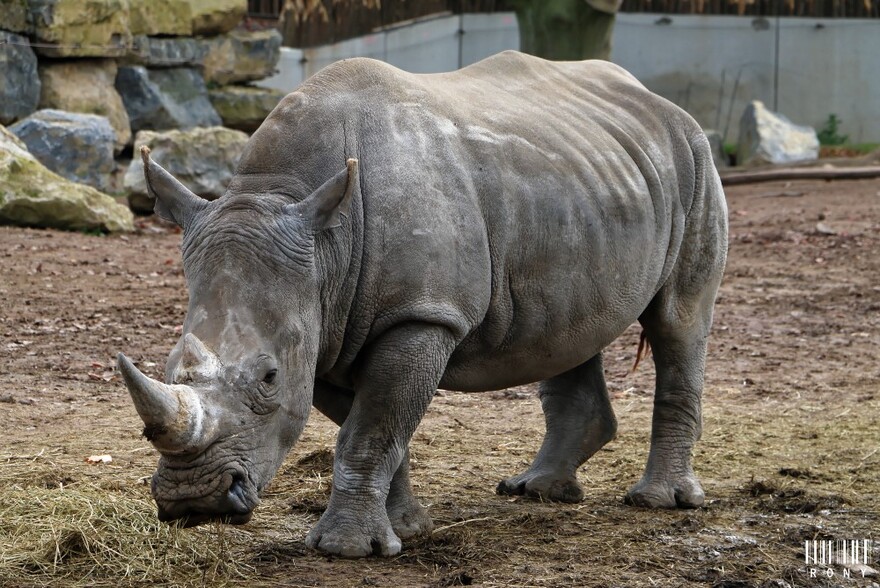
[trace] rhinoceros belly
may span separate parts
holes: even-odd
[[[662,219],[656,218],[652,199],[646,187],[635,181],[624,191],[586,186],[563,197],[540,194],[518,194],[514,208],[504,211],[504,223],[487,222],[492,262],[492,290],[489,307],[481,324],[464,339],[450,359],[441,386],[464,391],[492,390],[542,380],[576,367],[597,354],[640,316],[658,289],[666,261],[671,226]]]

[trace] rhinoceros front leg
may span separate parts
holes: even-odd
[[[356,391],[350,414],[341,427],[336,446],[333,485],[327,509],[317,524],[306,537],[308,547],[348,557],[361,557],[374,553],[389,556],[401,552],[401,540],[393,529],[386,506],[392,479],[405,455],[409,440],[428,407],[455,344],[454,338],[448,329],[434,325],[413,323],[394,328],[373,342],[363,354],[361,367],[355,378]]]
[[[608,396],[604,378],[601,353],[584,364],[540,384],[540,396],[545,417],[546,431],[542,445],[531,467],[523,473],[503,481],[497,487],[497,493],[508,495],[529,495],[548,500],[567,502],[577,502],[583,499],[583,489],[576,479],[576,470],[590,457],[615,436],[617,424]]]
[[[421,535],[429,535],[433,529],[433,523],[427,511],[419,502],[413,492],[409,475],[409,450],[408,447],[391,481],[386,504],[386,510],[394,532],[400,539],[406,539]],[[354,392],[321,381],[315,381],[313,406],[341,427],[352,409],[354,398]]]

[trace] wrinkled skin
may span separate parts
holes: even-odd
[[[622,69],[605,62],[551,63],[509,51],[452,74],[412,75],[372,60],[354,59],[329,66],[286,98],[252,137],[226,195],[211,204],[196,197],[143,154],[147,179],[159,214],[183,226],[183,260],[190,300],[182,338],[169,357],[165,384],[147,379],[121,355],[119,364],[148,435],[162,455],[152,484],[161,519],[194,524],[211,518],[243,523],[301,432],[312,404],[340,425],[329,505],[305,543],[318,550],[352,557],[400,552],[402,539],[431,531],[431,520],[411,492],[407,445],[438,387],[468,391],[492,390],[537,381],[548,432],[531,468],[500,483],[496,491],[574,503],[584,496],[575,471],[616,434],[616,424],[604,381],[600,351],[637,319],[652,346],[657,375],[651,448],[644,476],[627,494],[628,503],[650,507],[697,507],[704,493],[691,467],[691,451],[699,435],[706,344],[727,247],[726,204],[705,136],[688,114],[648,91]]]

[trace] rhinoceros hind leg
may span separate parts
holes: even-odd
[[[653,351],[657,379],[655,392],[651,444],[647,465],[641,480],[626,494],[625,503],[637,506],[656,508],[693,508],[703,505],[704,493],[691,465],[692,448],[701,435],[701,402],[706,344],[706,336],[682,337],[668,337],[646,328]]]
[[[707,344],[715,301],[725,263],[727,242],[726,209],[720,183],[711,171],[711,163],[703,140],[698,160],[703,166],[697,182],[705,188],[697,193],[689,215],[690,230],[700,233],[692,245],[686,238],[670,277],[639,318],[653,350],[656,380],[650,452],[642,479],[627,493],[626,502],[641,506],[671,508],[700,506],[704,499],[704,493],[692,469],[691,458],[692,448],[702,433],[701,400],[703,390]]]
[[[601,353],[587,362],[569,371],[541,383],[540,396],[545,417],[546,431],[542,445],[532,465],[526,472],[500,482],[496,490],[499,495],[528,495],[547,500],[565,502],[580,502],[583,498],[583,489],[576,479],[576,471],[584,462],[615,436],[617,424],[608,396],[604,378]]]

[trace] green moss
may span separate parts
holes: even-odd
[[[29,155],[6,150],[0,142],[0,222],[19,225],[75,230],[98,231],[133,231],[133,216],[127,208],[119,205],[110,197],[90,187],[69,181],[53,173]]]

